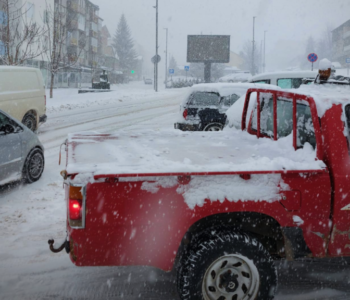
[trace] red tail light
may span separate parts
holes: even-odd
[[[82,215],[81,208],[82,210],[82,204],[80,200],[77,200],[69,199],[69,218],[72,220],[77,220],[81,219]]]
[[[81,221],[82,219],[82,208],[83,210],[82,203],[83,197],[81,192],[82,188],[81,186],[70,186],[69,189],[69,205],[68,203],[69,209],[69,219],[72,220],[77,221]]]
[[[46,95],[44,95],[45,103],[45,107],[46,105]]]
[[[183,116],[186,121],[186,119],[188,114],[188,110],[186,108],[183,113]]]

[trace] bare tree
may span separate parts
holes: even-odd
[[[42,46],[41,39],[44,34],[45,34],[46,30],[44,26],[40,26],[35,22],[33,20],[34,9],[33,4],[31,4],[17,0],[0,0],[0,8],[4,13],[3,18],[3,22],[0,39],[3,41],[4,52],[0,53],[0,58],[3,64],[8,65],[22,65],[27,60],[36,58],[43,54],[47,50],[43,44]]]
[[[259,48],[255,45],[254,46],[254,65],[253,67],[252,53],[253,48],[253,44],[252,42],[247,40],[243,45],[243,49],[240,53],[240,55],[244,60],[243,67],[247,70],[251,70],[249,71],[253,74],[257,74],[258,72],[258,68],[261,64],[261,57]]]
[[[55,2],[55,7],[53,8],[46,3],[46,10],[44,16],[44,22],[47,30],[44,43],[47,44],[48,50],[46,53],[49,64],[49,70],[51,75],[50,82],[50,98],[53,98],[53,90],[55,77],[60,70],[72,67],[77,63],[81,53],[85,46],[85,33],[73,40],[77,47],[75,52],[68,52],[67,41],[71,38],[71,29],[75,26],[77,26],[77,14],[68,14],[67,8]]]
[[[319,57],[319,60],[326,58],[332,61],[332,31],[334,28],[331,24],[327,24],[323,32],[321,37],[317,42],[317,53]]]

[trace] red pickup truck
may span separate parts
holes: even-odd
[[[52,251],[65,249],[76,266],[118,266],[141,265],[153,266],[166,271],[177,269],[180,299],[232,300],[247,299],[272,299],[277,286],[277,272],[272,261],[277,259],[316,258],[350,256],[350,160],[349,139],[350,117],[350,87],[312,85],[290,92],[271,89],[250,89],[247,93],[242,116],[242,130],[226,130],[219,132],[144,131],[132,134],[121,131],[115,134],[99,134],[92,132],[70,134],[65,144],[67,160],[66,170],[62,172],[66,191],[67,211],[67,241],[58,249],[53,248],[53,240],[48,241]]]

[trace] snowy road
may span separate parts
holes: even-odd
[[[77,94],[77,90],[56,90],[54,99],[48,99],[48,122],[40,128],[38,134],[45,147],[46,168],[40,181],[31,185],[14,184],[0,188],[0,237],[3,245],[0,249],[0,299],[104,299],[108,298],[132,300],[137,299],[178,299],[174,274],[168,274],[152,268],[136,267],[114,267],[78,268],[72,265],[66,253],[53,254],[48,250],[47,240],[53,236],[57,241],[65,237],[65,206],[62,185],[62,179],[59,174],[63,167],[58,165],[59,146],[64,140],[68,132],[88,131],[112,132],[120,129],[131,131],[146,128],[158,130],[162,128],[171,128],[177,117],[179,103],[187,92],[186,90],[163,90],[156,94],[151,87],[138,83],[123,86],[116,86],[114,92],[98,94]],[[344,262],[307,262],[278,263],[281,275],[277,299],[350,299],[350,266]]]

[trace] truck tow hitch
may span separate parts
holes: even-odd
[[[54,253],[58,253],[62,251],[64,248],[68,254],[70,251],[70,245],[68,241],[66,239],[63,243],[59,248],[55,249],[53,245],[54,245],[54,241],[54,240],[52,239],[48,240],[49,247],[52,252]]]

